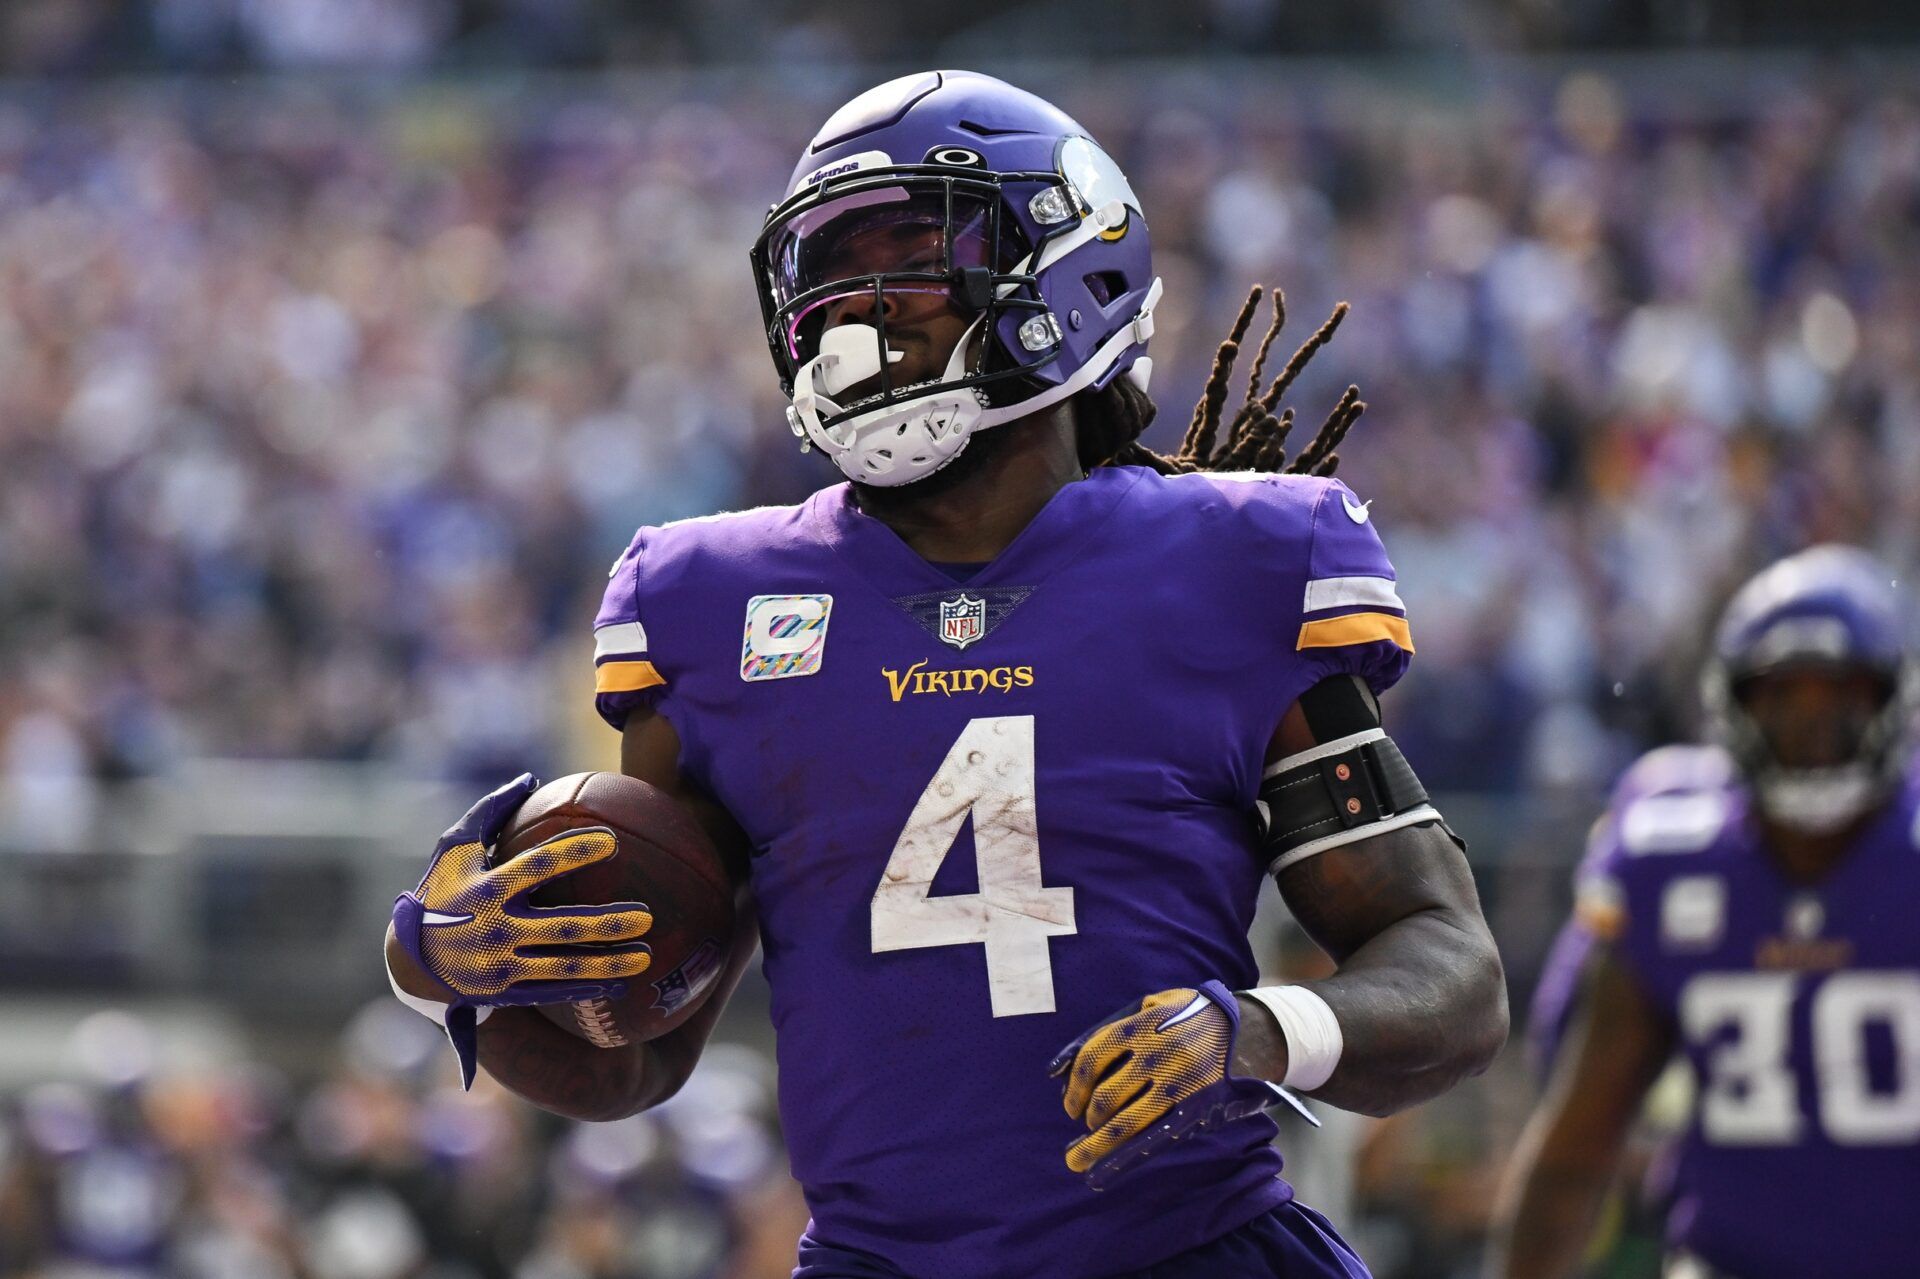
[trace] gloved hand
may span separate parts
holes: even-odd
[[[642,903],[535,907],[524,900],[534,888],[561,875],[612,856],[617,846],[611,831],[592,829],[566,832],[494,869],[488,867],[488,852],[519,805],[540,786],[536,778],[525,774],[480,800],[440,838],[420,886],[396,899],[391,917],[395,937],[415,963],[450,995],[441,1019],[459,1057],[463,1084],[470,1089],[477,1063],[477,1024],[486,1008],[621,997],[628,979],[644,972],[650,963],[649,947],[637,940],[649,930],[653,918]]]
[[[1070,1116],[1084,1121],[1090,1132],[1067,1146],[1065,1163],[1095,1190],[1104,1189],[1117,1175],[1191,1132],[1217,1127],[1283,1101],[1300,1106],[1283,1088],[1265,1081],[1232,1076],[1229,1069],[1239,1025],[1238,1001],[1222,983],[1210,980],[1197,988],[1177,988],[1146,996],[1136,1009],[1124,1009],[1080,1035],[1052,1060],[1050,1074],[1065,1077],[1064,1107]]]

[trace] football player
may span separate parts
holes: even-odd
[[[1381,724],[1377,695],[1403,674],[1413,643],[1370,507],[1328,475],[1340,437],[1362,409],[1353,388],[1284,475],[1285,389],[1340,318],[1338,311],[1263,391],[1261,370],[1280,312],[1256,356],[1246,405],[1221,429],[1232,362],[1260,295],[1243,308],[1177,459],[1143,449],[1157,281],[1139,200],[1116,165],[1080,125],[1043,100],[977,73],[927,72],[880,85],[835,112],[808,147],[750,256],[793,431],[849,479],[801,504],[643,528],[616,564],[596,626],[598,710],[622,732],[625,770],[684,799],[731,858],[744,903],[756,911],[776,1022],[782,1125],[814,1218],[800,1245],[800,1276],[1209,1275],[1359,1276],[1366,1271],[1322,1217],[1292,1202],[1264,1109],[1290,1088],[1380,1114],[1424,1100],[1486,1065],[1506,1035],[1503,975],[1462,852]],[[592,1049],[524,1008],[503,1007],[477,1029],[478,1062],[514,1092],[559,1113],[599,1119],[645,1109],[680,1087],[755,944],[748,928],[702,1012],[667,1038],[621,1050]],[[598,939],[625,945],[519,973],[513,955],[471,987],[457,936],[436,937],[425,958],[447,987],[445,1016],[465,1041],[477,1011],[642,976],[646,957],[614,926]],[[1324,981],[1259,989],[1247,929],[1266,873],[1340,970]],[[459,912],[511,912],[513,884],[464,879]],[[525,781],[473,813],[452,846],[483,846]],[[422,912],[448,913],[433,876],[395,915],[417,956]]]
[[[1582,974],[1550,973],[1543,991],[1576,990],[1543,1102],[1523,1136],[1504,1198],[1494,1273],[1514,1279],[1575,1275],[1645,1092],[1677,1052],[1697,1084],[1691,1113],[1673,1158],[1667,1222],[1671,1275],[1850,1279],[1920,1273],[1920,1235],[1904,1217],[1920,1199],[1920,931],[1920,805],[1908,749],[1915,684],[1904,639],[1905,609],[1886,569],[1855,548],[1818,547],[1775,564],[1745,586],[1727,607],[1703,683],[1717,745],[1657,749],[1625,774],[1579,875],[1575,921],[1554,955]]]

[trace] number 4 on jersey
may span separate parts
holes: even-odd
[[[976,718],[966,725],[917,801],[893,849],[871,903],[871,945],[874,952],[983,943],[993,1017],[1054,1012],[1055,1004],[1048,938],[1076,933],[1073,888],[1042,886],[1035,797],[1034,716]],[[932,882],[971,813],[979,892],[931,897]]]

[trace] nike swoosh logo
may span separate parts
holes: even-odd
[[[1342,505],[1349,518],[1357,524],[1366,524],[1371,516],[1368,509],[1370,502],[1356,505],[1349,498],[1347,494],[1341,493],[1341,499]]]
[[[456,916],[428,910],[423,910],[421,920],[422,926],[444,926],[462,924],[470,921],[474,918],[471,914]]]
[[[1156,1031],[1163,1032],[1205,1011],[1212,1001],[1204,995],[1196,995],[1192,1002],[1177,1013],[1156,1027]]]

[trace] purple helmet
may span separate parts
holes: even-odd
[[[1152,365],[1144,355],[1161,284],[1153,277],[1147,227],[1136,196],[1116,165],[1076,122],[1046,101],[996,79],[967,71],[930,71],[895,79],[863,93],[834,113],[808,147],[750,254],[770,344],[795,434],[823,449],[850,479],[883,487],[913,482],[952,461],[973,432],[1031,414],[1125,373],[1144,389]],[[887,367],[903,357],[886,339],[888,309],[915,294],[938,295],[968,318],[968,325],[938,377],[896,387]],[[862,263],[844,250],[854,237],[901,227],[920,234],[905,262]],[[861,322],[831,304],[864,295],[873,299]],[[842,403],[845,393],[869,382],[878,388]]]
[[[1906,601],[1889,570],[1862,549],[1827,544],[1801,552],[1769,566],[1738,591],[1724,613],[1704,678],[1705,703],[1714,732],[1752,780],[1762,809],[1781,824],[1816,832],[1838,829],[1879,802],[1899,783],[1908,755],[1917,684],[1908,648]],[[1863,671],[1879,678],[1887,691],[1883,705],[1861,733],[1854,756],[1840,766],[1815,769],[1781,766],[1738,694],[1743,681],[1765,673],[1793,668]]]

